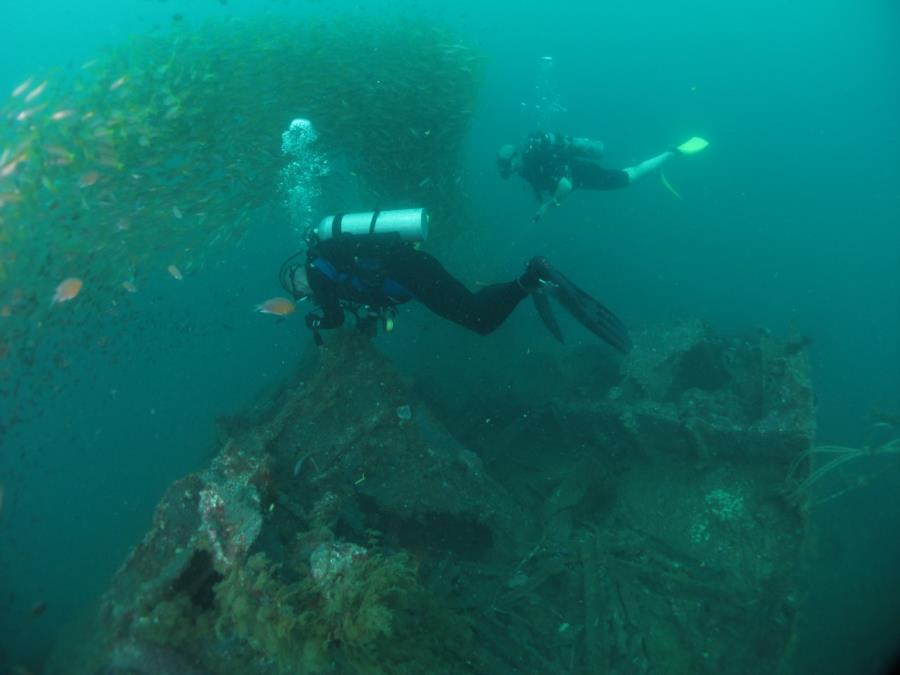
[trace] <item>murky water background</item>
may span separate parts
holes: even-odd
[[[597,9],[589,2],[532,14],[517,7],[390,2],[391,11],[448,25],[486,53],[485,76],[466,142],[461,175],[471,219],[459,233],[437,240],[433,249],[466,281],[509,278],[536,252],[597,288],[630,325],[643,326],[681,317],[699,317],[725,333],[755,327],[812,337],[811,355],[818,389],[820,441],[862,445],[870,441],[876,412],[900,412],[900,190],[900,151],[898,7],[888,1],[850,8],[840,3],[750,4],[711,8],[700,2]],[[288,372],[312,342],[296,314],[281,321],[251,313],[254,304],[279,293],[276,276],[280,261],[297,247],[295,234],[274,193],[250,210],[247,237],[217,251],[210,264],[176,284],[163,270],[144,279],[119,316],[97,316],[66,304],[70,319],[37,333],[41,346],[32,362],[12,364],[6,373],[23,379],[22,389],[6,389],[0,412],[5,429],[0,440],[0,619],[3,657],[10,663],[39,654],[100,591],[146,524],[164,486],[204,462],[214,445],[216,417],[238,411]],[[798,650],[798,672],[874,672],[896,638],[900,559],[897,537],[899,475],[896,466],[858,468],[872,483],[817,510],[820,538],[809,572],[808,616]],[[133,35],[160,35],[206,18],[324,15],[339,7],[364,16],[386,12],[378,3],[188,1],[62,4],[43,0],[0,7],[4,37],[0,53],[0,91],[11,91],[30,75],[63,68],[51,77],[65,79],[104,46],[120,44]],[[610,166],[628,166],[696,133],[711,139],[709,151],[666,169],[685,199],[677,201],[653,179],[618,193],[576,194],[536,228],[528,222],[534,205],[520,182],[499,180],[493,162],[498,145],[523,139],[539,122],[567,133],[604,139]],[[532,313],[522,308],[499,333],[483,341],[413,308],[403,311],[396,334],[379,342],[407,371],[419,377],[452,378],[474,357],[484,366],[509,349],[553,348]],[[30,277],[49,302],[59,278]],[[540,66],[545,55],[553,55],[552,72]],[[33,617],[32,607],[44,601],[47,611]],[[8,418],[22,406],[21,420]]]

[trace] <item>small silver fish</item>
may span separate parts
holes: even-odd
[[[11,94],[12,97],[17,97],[26,91],[30,86],[33,80],[33,77],[30,77],[23,82],[14,89]]]
[[[30,102],[37,98],[45,89],[49,81],[45,81],[39,85],[26,95],[25,100],[26,102]]]

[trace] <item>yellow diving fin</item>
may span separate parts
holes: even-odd
[[[678,191],[673,187],[666,177],[664,173],[661,170],[659,174],[663,186],[677,198],[681,201],[682,197]]]
[[[674,195],[679,199],[682,198],[678,191],[672,185],[669,180],[661,170],[659,173],[659,180],[663,185],[663,187]]]
[[[698,136],[695,136],[677,146],[677,150],[683,155],[692,155],[700,152],[706,148],[709,145],[708,141]]]

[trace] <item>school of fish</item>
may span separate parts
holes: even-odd
[[[83,340],[98,320],[121,324],[142,312],[142,291],[151,279],[167,277],[188,285],[253,226],[262,226],[258,211],[279,201],[280,136],[289,121],[300,114],[315,121],[323,150],[346,159],[372,203],[427,203],[437,228],[465,222],[458,167],[464,135],[474,108],[485,57],[446,28],[428,23],[373,17],[343,17],[312,22],[292,18],[212,21],[194,26],[180,21],[170,31],[135,37],[72,70],[22,74],[22,81],[0,100],[0,396],[22,395],[22,383],[37,389],[53,379],[54,370],[71,358],[72,344],[115,345],[115,336]],[[256,307],[258,311],[283,317],[295,310],[292,301],[273,297]],[[38,356],[49,343],[58,354]]]

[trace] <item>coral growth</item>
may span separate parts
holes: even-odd
[[[190,598],[184,595],[180,595],[170,600],[160,602],[148,612],[142,615],[135,621],[132,633],[135,639],[143,643],[149,643],[187,649],[195,647],[199,644],[204,644],[205,640],[212,635],[214,617],[212,612],[204,612],[191,603]]]
[[[251,556],[244,565],[235,567],[215,589],[221,615],[215,629],[221,639],[233,635],[247,641],[262,655],[286,672],[323,672],[338,665],[341,672],[380,673],[420,672],[436,659],[449,635],[455,635],[457,642],[469,637],[462,622],[436,612],[432,602],[419,585],[413,563],[406,554],[382,555],[354,546],[337,573],[313,576],[307,568],[298,582],[286,583],[282,578],[282,569],[261,553]],[[444,621],[443,630],[423,630],[417,622],[424,614],[431,620]],[[332,544],[336,552],[350,550],[347,544]]]

